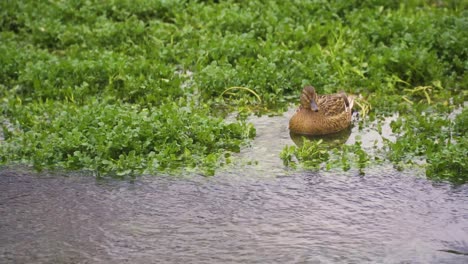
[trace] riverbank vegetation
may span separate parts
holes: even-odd
[[[462,1],[313,1],[138,1],[116,0],[112,1],[1,1],[0,6],[0,101],[2,133],[0,159],[3,164],[20,163],[31,164],[38,168],[52,168],[85,169],[113,175],[137,175],[141,173],[189,169],[210,174],[218,167],[229,162],[231,152],[238,152],[255,134],[255,130],[244,118],[250,113],[282,113],[291,102],[295,102],[303,84],[313,84],[321,94],[342,90],[363,96],[373,109],[358,124],[363,127],[388,115],[398,114],[398,119],[392,123],[392,128],[399,136],[395,142],[387,141],[383,158],[401,167],[420,158],[427,163],[427,175],[436,179],[446,179],[462,182],[467,180],[467,111],[462,109],[467,95],[468,79],[467,75],[468,13],[466,4]],[[225,110],[239,112],[238,118],[228,122],[222,117]],[[370,158],[356,146],[352,150],[367,164]],[[294,149],[288,149],[282,157],[294,156]],[[249,89],[233,89],[225,91],[231,87],[244,87]]]

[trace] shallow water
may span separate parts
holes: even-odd
[[[468,185],[454,187],[448,184],[428,181],[419,172],[411,171],[398,172],[389,165],[381,165],[366,169],[366,176],[361,176],[355,171],[335,172],[292,171],[284,168],[278,154],[286,144],[294,144],[287,129],[289,111],[284,117],[267,117],[251,118],[257,129],[257,136],[252,145],[237,155],[239,162],[221,171],[214,177],[190,177],[144,176],[133,182],[111,180],[97,181],[90,176],[34,173],[18,168],[0,170],[0,263],[277,263],[468,263],[468,256],[454,253],[468,252]],[[359,131],[355,126],[346,141],[351,144],[357,136],[361,137],[365,146],[370,148],[382,140],[379,133],[371,129]],[[390,130],[384,125],[382,135],[391,138]]]

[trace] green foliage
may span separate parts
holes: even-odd
[[[271,107],[284,104],[294,98],[303,83],[313,83],[322,93],[344,89],[349,92],[388,97],[386,104],[374,104],[378,112],[398,103],[395,91],[430,84],[435,80],[455,93],[466,87],[467,49],[468,36],[464,34],[468,21],[462,5],[425,1],[410,1],[407,5],[375,1],[364,3],[360,1],[305,1],[264,3],[260,1],[208,3],[177,1],[121,1],[81,1],[67,2],[3,1],[1,8],[1,65],[7,65],[0,74],[8,87],[21,85],[24,96],[62,99],[73,94],[75,100],[84,100],[91,95],[109,95],[130,103],[157,104],[165,97],[178,97],[185,92],[175,88],[186,80],[176,72],[181,69],[189,69],[196,74],[188,92],[199,91],[205,100],[220,96],[228,87],[239,86],[250,88],[262,96],[262,102]],[[45,10],[43,15],[36,10]]]
[[[225,123],[222,119],[209,117],[209,108],[182,107],[183,102],[164,104],[157,108],[149,109],[127,104],[113,105],[106,102],[95,101],[82,106],[52,102],[22,106],[15,109],[23,119],[9,120],[18,126],[16,132],[6,134],[6,145],[0,149],[2,158],[6,160],[15,160],[31,162],[37,168],[60,166],[71,169],[87,169],[99,172],[112,173],[117,175],[138,174],[144,172],[167,171],[181,167],[202,169],[219,166],[220,158],[225,151],[238,152],[243,141],[254,136],[255,130],[251,125],[243,122]],[[40,115],[27,114],[41,111]]]
[[[446,144],[441,145],[433,151],[426,153],[428,166],[426,172],[428,177],[440,180],[448,180],[457,183],[463,183],[468,182],[468,137],[466,132],[468,131],[468,109],[465,108],[461,113],[456,116],[455,120],[450,122],[450,130],[445,130]]]
[[[370,158],[366,151],[362,148],[360,140],[352,145],[332,145],[325,143],[322,139],[314,140],[308,140],[304,138],[301,146],[285,146],[281,152],[280,156],[285,166],[296,168],[298,164],[305,169],[319,169],[324,168],[328,170],[335,168],[341,167],[342,170],[347,171],[353,166],[358,168],[360,174],[364,174],[364,170],[370,163]]]
[[[314,141],[310,141],[305,139],[303,141],[303,145],[299,147],[291,146],[285,146],[282,151],[280,155],[285,165],[290,165],[294,166],[295,162],[293,160],[293,156],[300,162],[303,167],[308,168],[313,168],[318,169],[322,163],[327,161],[329,157],[329,153],[323,145],[323,140]]]
[[[468,139],[466,136],[462,138],[461,137],[460,141],[454,144],[450,144],[440,149],[436,152],[429,153],[427,159],[428,165],[426,173],[428,177],[437,180],[448,180],[452,182],[461,184],[468,182]]]
[[[435,113],[414,111],[407,116],[401,117],[391,124],[393,131],[399,133],[398,139],[394,142],[387,142],[389,159],[397,164],[413,164],[422,158],[427,158],[427,167],[426,172],[428,177],[435,179],[448,180],[459,183],[468,181],[467,148],[468,138],[466,132],[468,129],[468,110],[464,109],[456,117],[454,121],[445,115]]]
[[[436,130],[451,127],[442,116],[466,100],[468,57],[468,21],[466,1],[413,0],[404,2],[376,0],[368,1],[160,1],[156,0],[74,1],[0,1],[0,108],[2,112],[3,139],[0,149],[2,163],[33,163],[38,167],[86,168],[107,173],[132,174],[147,170],[167,170],[184,167],[195,168],[210,174],[224,161],[227,153],[238,150],[253,134],[252,127],[242,122],[226,124],[213,109],[236,109],[242,118],[253,111],[268,113],[284,110],[289,102],[296,101],[303,84],[313,84],[321,94],[340,90],[363,95],[372,106],[371,118],[396,112],[401,113],[401,119],[392,126],[403,136],[395,143],[389,144],[389,159],[397,163],[411,160],[411,156],[425,156],[432,162],[427,174],[437,174],[443,166],[436,166],[438,158],[459,150],[463,141],[459,135],[448,143],[447,137],[437,135]],[[349,169],[353,163],[359,168],[365,167],[370,157],[358,146],[340,150],[342,168]],[[324,162],[325,156],[316,157],[315,150],[321,152],[320,144],[297,153],[308,165]],[[282,156],[292,158],[296,150],[291,149]],[[464,131],[457,122],[452,131]],[[406,117],[416,113],[416,122]],[[349,153],[359,161],[350,162]],[[246,89],[229,90],[232,86]],[[428,112],[425,117],[417,112]],[[439,106],[448,101],[446,108]],[[308,161],[307,154],[315,157]]]

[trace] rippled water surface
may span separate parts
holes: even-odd
[[[6,168],[0,170],[0,263],[422,263],[468,263],[468,256],[456,253],[468,253],[468,187],[428,181],[415,171],[398,172],[389,165],[381,165],[367,169],[364,177],[354,171],[338,172],[291,171],[283,167],[278,155],[285,144],[293,144],[287,129],[288,112],[284,117],[267,117],[253,118],[258,134],[251,147],[244,150],[238,155],[239,163],[221,171],[214,177],[188,177],[144,176],[132,182],[110,180],[98,181],[89,176],[34,173],[25,170]],[[352,143],[357,135],[362,136],[363,144],[369,146],[381,142],[380,135],[371,129],[359,131],[354,127],[346,142]],[[390,138],[389,129],[384,127],[384,135]]]

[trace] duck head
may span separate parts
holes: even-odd
[[[317,95],[315,91],[315,88],[311,86],[305,86],[303,89],[300,99],[301,105],[302,108],[309,109],[315,112],[319,112],[319,109],[317,101]]]

